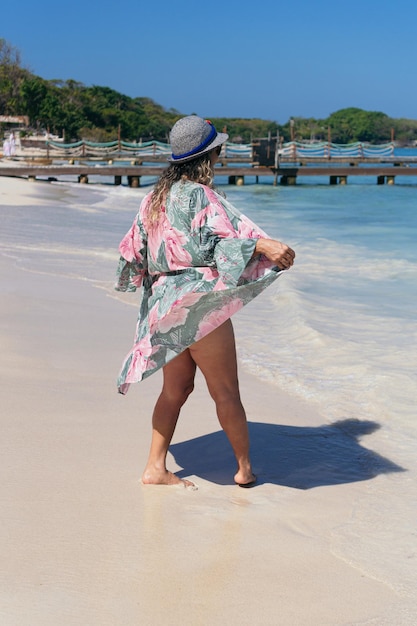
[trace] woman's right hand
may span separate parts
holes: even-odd
[[[295,257],[295,252],[290,247],[283,243],[272,239],[261,238],[256,241],[255,254],[263,254],[281,270],[289,269],[293,265]]]

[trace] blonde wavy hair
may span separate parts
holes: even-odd
[[[210,156],[210,151],[196,158],[182,163],[171,163],[167,169],[162,173],[154,188],[146,217],[147,227],[150,228],[158,222],[161,209],[165,204],[167,195],[170,189],[175,182],[188,180],[200,183],[214,189],[213,181],[214,179],[214,174]]]

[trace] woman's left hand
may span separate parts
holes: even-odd
[[[282,242],[270,239],[262,238],[257,240],[255,250],[255,254],[263,254],[281,270],[289,269],[293,265],[295,257],[295,252],[288,246]]]

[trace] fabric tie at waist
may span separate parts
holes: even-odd
[[[152,278],[156,279],[160,276],[174,276],[179,275],[188,271],[193,268],[184,268],[184,269],[172,271],[155,273],[156,274],[149,274]]]

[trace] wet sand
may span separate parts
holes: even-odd
[[[0,257],[1,298],[0,333],[2,348],[0,355],[2,435],[1,440],[0,623],[5,626],[76,626],[196,625],[247,624],[298,626],[361,624],[413,624],[409,598],[386,577],[376,576],[356,562],[343,545],[346,527],[355,541],[355,521],[370,484],[402,469],[363,447],[374,425],[351,420],[334,426],[307,405],[241,371],[242,394],[250,424],[255,472],[259,475],[259,485],[248,491],[233,485],[234,461],[201,378],[183,411],[171,449],[170,469],[197,482],[199,491],[167,487],[144,487],[138,482],[146,459],[150,433],[150,415],[162,381],[159,373],[133,387],[125,398],[116,393],[115,381],[122,358],[130,346],[136,313],[134,308],[85,282],[28,272],[18,268],[12,258]],[[0,181],[0,203],[8,201],[5,189],[16,190],[16,181]]]

